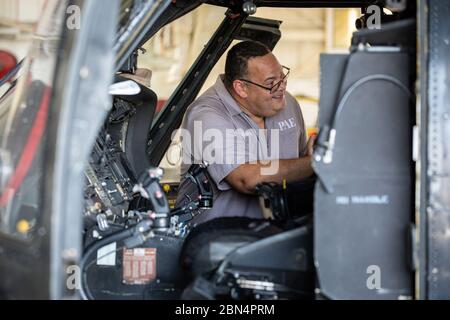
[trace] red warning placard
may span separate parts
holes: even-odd
[[[145,284],[150,282],[156,278],[156,248],[136,248],[132,249],[123,249],[123,283],[128,284],[136,285]]]

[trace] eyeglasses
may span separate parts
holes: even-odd
[[[251,81],[246,79],[238,79],[238,80],[246,82],[252,84],[269,91],[271,95],[272,94],[275,93],[280,87],[282,83],[285,84],[287,83],[287,78],[290,72],[290,68],[283,66],[282,65],[283,71],[283,75],[280,81],[279,81],[272,86],[271,87],[267,87]]]

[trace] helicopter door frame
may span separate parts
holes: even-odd
[[[450,91],[448,79],[448,73],[450,69],[450,44],[443,39],[450,39],[450,31],[448,17],[450,6],[450,0],[422,0],[418,2],[419,36],[419,50],[420,76],[419,81],[420,93],[418,121],[420,120],[418,145],[420,152],[418,166],[420,174],[420,182],[415,186],[420,194],[420,199],[416,223],[419,227],[416,234],[418,246],[416,258],[417,265],[416,284],[417,299],[450,299],[450,250],[450,197],[448,193],[448,186],[450,174],[450,165],[446,153],[450,149],[449,130],[450,120],[447,103],[450,99]]]

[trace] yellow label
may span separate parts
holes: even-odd
[[[18,221],[16,227],[18,232],[23,233],[25,233],[29,231],[30,227],[29,221],[22,219]]]

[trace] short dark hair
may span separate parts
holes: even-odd
[[[268,47],[261,43],[256,41],[251,41],[243,41],[235,45],[228,51],[226,59],[225,68],[225,76],[224,83],[227,88],[230,89],[234,80],[245,77],[248,71],[248,60],[251,58],[263,56],[271,52],[271,51]]]

